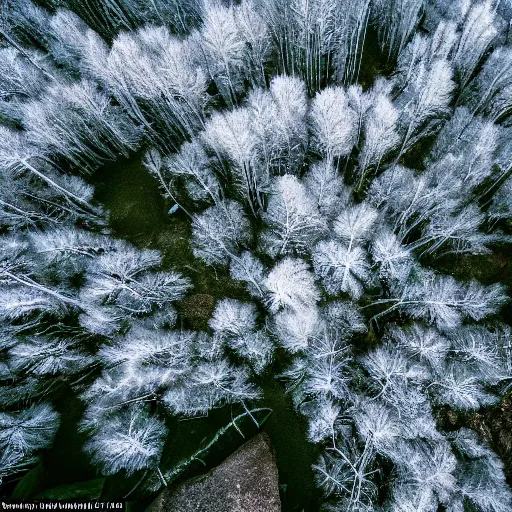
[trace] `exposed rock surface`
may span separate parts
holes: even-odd
[[[474,413],[469,423],[469,427],[480,433],[488,442],[504,463],[508,482],[512,486],[512,399],[509,395],[497,405],[484,413],[480,412]]]
[[[279,494],[278,472],[275,460],[268,437],[264,434],[260,434],[246,443],[220,465],[201,477],[187,481],[176,488],[163,490],[149,508],[147,512],[279,512],[281,508]]]
[[[462,427],[467,427],[475,431],[481,435],[482,440],[485,440],[500,458],[503,462],[508,483],[512,486],[512,396],[509,395],[502,399],[500,403],[476,412],[456,412],[447,408],[441,411],[438,420],[443,429],[450,431],[456,430]]]

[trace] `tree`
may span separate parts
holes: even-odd
[[[355,443],[351,443],[351,438],[345,439],[341,438],[327,452],[320,456],[318,463],[313,466],[318,486],[322,488],[327,496],[339,496],[334,508],[353,511],[362,510],[371,510],[372,504],[377,491],[375,484],[371,481],[372,467],[374,462],[375,454],[369,445],[362,450]]]
[[[310,419],[312,431],[316,431],[318,436],[323,431],[328,438],[334,436],[336,431],[325,432],[325,421],[330,417],[331,428],[336,420],[331,415],[340,403],[346,404],[352,402],[353,396],[349,387],[352,377],[350,366],[352,362],[351,348],[347,341],[350,336],[337,325],[330,324],[328,311],[322,310],[309,330],[305,346],[300,347],[296,346],[298,340],[290,340],[285,346],[290,349],[300,350],[300,357],[296,358],[284,375],[289,383],[288,387],[293,393],[294,404]],[[288,334],[281,329],[281,334]],[[290,343],[295,342],[295,346]]]
[[[53,340],[47,337],[40,336],[31,338],[24,343],[17,343],[14,347],[9,350],[9,357],[10,369],[16,373],[24,372],[38,376],[59,375],[57,374],[67,375],[77,373],[94,364],[95,359],[80,350],[76,341],[69,341],[62,339],[57,339]]]
[[[352,0],[343,4],[337,9],[337,13],[342,19],[335,24],[340,33],[334,46],[335,53],[336,73],[337,80],[347,83],[352,83],[358,79],[360,71],[362,60],[363,47],[365,42],[367,29],[371,13],[371,2],[367,0],[360,2]]]
[[[456,467],[456,459],[453,454],[449,442],[439,442],[432,446],[425,442],[410,443],[408,450],[404,450],[401,462],[398,466],[399,476],[399,482],[403,484],[402,490],[406,491],[408,495],[419,493],[425,497],[434,495],[438,503],[447,503],[456,488],[456,481],[453,473]]]
[[[211,117],[206,126],[205,130],[201,135],[206,144],[221,158],[226,159],[231,165],[232,178],[243,199],[253,208],[255,204],[261,207],[262,203],[261,193],[265,183],[265,175],[261,175],[258,168],[253,164],[255,160],[256,142],[251,131],[251,121],[249,109],[239,108],[225,113],[217,113]]]
[[[98,42],[94,42],[88,49],[91,54],[87,61],[87,66],[93,73],[98,74],[118,102],[136,123],[144,127],[147,136],[157,145],[163,149],[178,149],[180,142],[193,136],[200,127],[204,126],[204,109],[207,98],[206,93],[206,74],[195,66],[190,44],[186,41],[181,41],[171,35],[166,27],[144,27],[136,31],[120,33],[113,42],[111,51],[107,54]],[[97,56],[106,64],[100,68],[94,61]]]
[[[262,330],[248,330],[240,336],[229,339],[228,344],[238,355],[247,360],[256,374],[261,374],[272,361],[274,350],[274,345],[268,335]]]
[[[323,313],[326,321],[331,327],[337,331],[338,335],[346,338],[358,333],[365,333],[367,330],[366,322],[359,309],[352,301],[339,301],[332,301],[327,305],[325,307]]]
[[[331,438],[336,431],[337,424],[339,421],[341,410],[341,406],[337,405],[332,399],[326,398],[321,398],[313,402],[314,406],[310,411],[308,408],[309,423],[308,438],[311,442],[316,443]]]
[[[343,180],[332,165],[324,161],[311,165],[304,177],[303,181],[313,199],[315,200],[318,210],[323,217],[330,220],[338,214],[340,209],[349,204],[350,189],[344,185]]]
[[[238,403],[259,398],[261,393],[248,381],[248,370],[230,365],[226,359],[219,358],[213,361],[199,361],[186,384],[180,387],[170,389],[163,397],[165,405],[175,414],[181,414],[189,416],[204,415],[211,409],[233,403]]]
[[[424,63],[431,65],[435,62],[441,60],[446,60],[450,62],[454,46],[458,39],[457,22],[453,21],[448,18],[442,18],[428,30],[429,35],[417,32],[412,39],[399,56],[397,64],[398,70],[395,86],[401,91],[406,89],[414,75],[416,69]]]
[[[169,386],[178,380],[189,371],[190,360],[192,347],[195,340],[195,333],[188,331],[154,331],[136,325],[124,336],[116,336],[111,344],[103,346],[99,351],[100,358],[106,368],[114,368],[113,379],[119,378],[119,385],[125,388],[124,395],[156,393],[158,389]],[[99,394],[96,399],[101,402],[105,398]]]
[[[235,7],[212,3],[205,8],[204,25],[198,37],[204,60],[205,67],[215,82],[224,100],[229,105],[237,105],[237,97],[242,87],[243,77],[256,78],[256,83],[264,81],[263,63],[269,50],[267,27],[250,1],[243,1],[240,6]]]
[[[473,254],[484,254],[489,252],[487,245],[488,244],[499,239],[496,235],[483,234],[479,229],[484,220],[485,216],[477,206],[469,205],[455,215],[447,216],[439,212],[431,216],[429,224],[423,230],[423,235],[413,246],[419,247],[426,244],[427,248],[424,250],[424,254],[444,254],[439,250],[444,247],[444,252],[449,252],[458,253],[469,252]]]
[[[479,377],[480,382],[494,385],[503,379],[509,378],[509,371],[505,359],[505,355],[501,349],[499,340],[500,336],[500,331],[492,332],[483,327],[473,326],[469,326],[452,333],[450,336],[453,354],[456,359],[464,364],[465,367],[471,369],[473,374]]]
[[[446,404],[454,408],[464,410],[476,410],[483,406],[491,405],[497,402],[498,398],[486,391],[479,378],[470,371],[466,369],[464,365],[460,363],[455,362],[444,368],[439,377],[431,383],[435,401],[442,404]]]
[[[452,94],[455,88],[455,84],[452,79],[452,69],[447,60],[440,59],[430,63],[425,60],[420,60],[417,65],[416,71],[402,93],[395,102],[395,106],[401,113],[399,125],[405,132],[402,139],[402,145],[399,157],[417,141],[430,133],[435,125],[435,121],[449,113]]]
[[[165,438],[167,432],[164,423],[149,415],[148,411],[137,407],[131,408],[107,419],[95,433],[91,440],[84,446],[84,450],[91,455],[93,461],[101,466],[104,474],[114,474],[124,469],[128,476],[141,469],[157,467],[159,462]]]
[[[47,265],[59,265],[61,269],[69,268],[71,273],[76,273],[86,270],[94,258],[107,251],[112,250],[116,250],[116,243],[107,237],[95,234],[87,231],[69,227],[62,227],[44,231],[34,231],[29,235],[30,247],[34,254],[38,255]]]
[[[38,97],[44,90],[47,84],[47,79],[43,73],[35,66],[30,61],[30,60],[14,47],[5,47],[0,49],[0,69],[1,73],[0,84],[0,107],[2,115],[7,122],[21,123],[22,113],[20,107],[22,103],[33,97]]]
[[[257,313],[255,305],[251,303],[246,303],[232,299],[223,299],[217,303],[215,309],[209,322],[209,327],[222,337],[242,337],[245,333],[250,332],[255,330]]]
[[[501,46],[494,49],[485,61],[480,72],[474,78],[471,82],[468,87],[474,94],[466,94],[467,101],[472,111],[476,113],[490,115],[491,121],[496,121],[503,115],[507,113],[507,108],[508,102],[506,98],[510,96],[511,71],[512,73],[511,60],[511,50],[506,46]],[[505,107],[503,111],[501,107]]]
[[[69,85],[59,84],[48,87],[39,101],[24,104],[23,123],[28,133],[28,139],[38,147],[44,147],[47,151],[66,158],[82,172],[87,173],[106,161],[115,159],[120,156],[128,156],[131,151],[137,148],[141,133],[129,120],[110,104],[110,98],[93,83],[85,79],[78,83]]]
[[[318,312],[317,308],[313,307],[314,308],[302,309],[298,312],[287,310],[281,311],[274,315],[273,320],[272,330],[279,340],[279,341],[289,352],[294,353],[305,350],[309,347],[309,342],[316,329],[318,321]]]
[[[373,448],[379,453],[385,456],[392,456],[396,450],[396,445],[398,438],[402,436],[402,432],[404,428],[399,418],[390,407],[378,402],[373,402],[369,401],[358,406],[354,414],[354,420],[361,438],[367,442],[371,443]]]
[[[266,295],[264,300],[269,310],[274,314],[281,309],[290,309],[298,312],[305,308],[310,308],[319,300],[319,293],[314,283],[314,277],[305,261],[288,257],[284,259],[272,268],[266,277],[263,282],[264,290]]]
[[[318,277],[322,279],[322,283],[327,292],[331,295],[335,295],[341,292],[347,293],[356,300],[362,296],[365,284],[367,285],[371,283],[372,277],[370,271],[370,266],[366,259],[366,253],[361,247],[357,246],[351,247],[333,240],[319,242],[315,247],[312,255],[315,272]]]
[[[194,255],[209,264],[226,264],[231,260],[237,260],[238,248],[249,241],[250,235],[250,226],[241,206],[236,201],[226,200],[205,210],[202,214],[193,216],[192,223],[192,244]]]
[[[365,120],[363,129],[365,137],[363,145],[359,155],[359,165],[358,169],[359,179],[358,189],[361,189],[368,173],[369,169],[373,169],[378,172],[381,162],[385,156],[399,145],[400,139],[397,130],[397,124],[399,117],[399,113],[387,96],[383,95],[378,95],[373,106],[369,111]]]
[[[393,510],[397,512],[406,512],[410,510],[415,510],[418,512],[434,512],[438,507],[438,503],[430,489],[415,489],[408,486],[400,485],[394,491],[392,501]]]
[[[118,334],[101,347],[98,354],[98,361],[103,367],[103,372],[81,395],[82,400],[88,405],[83,423],[83,429],[95,429],[103,420],[108,421],[112,414],[122,414],[127,404],[136,405],[151,401],[161,401],[165,392],[171,389],[180,388],[193,370],[194,363],[193,350],[198,337],[193,331],[172,331],[151,327],[139,321],[124,335]]]
[[[34,187],[31,197],[37,201],[44,203],[49,203],[52,207],[70,212],[74,215],[90,222],[98,222],[101,217],[101,209],[89,203],[92,198],[92,187],[76,176],[69,177],[62,175],[44,150],[29,143],[22,134],[0,127],[0,165],[5,171],[25,180],[30,176],[34,177],[51,190],[50,198],[46,197],[47,193]]]
[[[232,279],[246,282],[247,289],[252,296],[259,297],[263,295],[262,287],[265,271],[266,270],[263,264],[253,255],[248,251],[243,251],[239,257],[231,260],[230,267],[230,275]]]
[[[183,144],[178,154],[167,157],[164,162],[164,178],[159,177],[161,184],[169,195],[172,197],[168,190],[172,190],[174,177],[178,178],[182,177],[185,181],[185,187],[192,200],[199,201],[207,201],[216,203],[220,200],[221,194],[221,186],[210,165],[210,161],[202,145],[197,139],[191,143],[187,142]]]
[[[161,264],[161,256],[158,251],[148,249],[138,250],[122,241],[117,241],[113,249],[100,255],[90,264],[86,284],[80,294],[81,299],[87,303],[98,304],[112,304],[127,314],[132,315],[149,313],[154,306],[160,307],[182,298],[190,285],[190,281],[176,272],[148,271]]]
[[[506,219],[512,217],[512,179],[506,180],[495,194],[489,209],[488,214],[491,219]]]
[[[442,330],[449,330],[457,327],[461,324],[464,317],[478,321],[497,312],[501,305],[505,303],[507,299],[503,292],[503,288],[498,284],[484,287],[474,281],[466,285],[459,284],[450,276],[436,276],[433,272],[422,271],[416,279],[402,287],[401,297],[397,299],[383,300],[384,303],[389,302],[394,303],[391,307],[373,317],[376,319],[396,309],[402,309],[413,318],[420,318],[431,324],[435,325]]]
[[[81,304],[72,291],[61,286],[51,286],[43,282],[37,274],[37,268],[33,261],[26,257],[28,244],[20,238],[13,236],[3,236],[2,245],[0,252],[0,280],[2,284],[0,291],[0,316],[6,319],[19,319],[37,311],[44,312],[57,316],[62,316],[69,310],[80,309]]]
[[[301,395],[314,399],[330,398],[341,400],[346,399],[349,395],[348,383],[351,379],[348,369],[351,360],[350,353],[350,348],[340,336],[337,330],[324,323],[319,322],[311,336],[307,352],[307,361],[304,369],[305,375],[300,391]]]
[[[262,233],[262,244],[266,252],[273,257],[293,253],[301,254],[306,252],[325,229],[325,224],[314,204],[305,186],[295,177],[291,175],[285,175],[276,179],[272,186],[273,192],[269,199],[267,208],[262,217],[269,228]]]
[[[377,391],[376,397],[382,397],[386,399],[393,396],[399,389],[403,385],[409,382],[421,382],[426,376],[424,371],[419,365],[409,364],[407,359],[401,352],[396,345],[388,345],[381,346],[362,358],[361,363],[368,373],[370,378],[371,387]]]
[[[370,231],[374,225],[378,216],[378,212],[365,202],[359,204],[346,207],[333,222],[332,226],[335,235],[348,246],[349,251],[355,246],[367,240],[370,235]]]
[[[245,43],[244,54],[245,65],[244,67],[245,75],[251,82],[260,86],[265,86],[265,64],[271,50],[269,29],[267,25],[255,3],[251,0],[244,0],[235,10],[235,17],[238,29]]]
[[[0,222],[5,229],[10,230],[22,229],[28,226],[37,227],[48,225],[54,225],[60,220],[66,217],[77,217],[71,209],[55,205],[55,207],[49,199],[54,199],[45,194],[47,201],[34,201],[34,196],[38,191],[33,189],[33,187],[29,180],[19,180],[15,169],[4,169],[1,176],[2,182],[2,188],[0,198]]]
[[[499,127],[489,120],[480,116],[476,116],[467,107],[458,107],[451,118],[445,124],[441,130],[429,157],[429,161],[439,174],[447,172],[455,179],[461,181],[468,194],[477,187],[481,185],[487,177],[491,176],[494,163],[502,132]],[[461,194],[460,185],[452,188]],[[446,161],[446,165],[442,164]]]
[[[395,0],[378,0],[373,11],[374,23],[378,22],[379,28],[379,37],[381,46],[388,50],[388,56],[392,56],[399,55],[416,27],[424,7],[424,0],[407,0],[404,2],[399,2]]]
[[[453,60],[458,72],[461,87],[465,87],[472,76],[475,68],[479,63],[488,48],[498,33],[495,23],[495,13],[492,1],[487,0],[481,3],[474,4],[469,11],[467,15]]]
[[[499,512],[505,512],[512,502],[512,495],[508,486],[505,482],[505,475],[503,469],[503,464],[487,445],[478,440],[476,433],[466,428],[462,428],[450,436],[452,444],[459,455],[463,457],[463,462],[458,464],[457,472],[462,498],[468,500],[472,505],[484,510],[495,510]]]
[[[378,267],[379,276],[382,280],[387,281],[396,282],[404,285],[409,277],[414,264],[414,260],[410,250],[402,245],[396,235],[384,227],[379,230],[371,244],[371,255],[373,260]]]
[[[82,48],[86,45],[88,27],[80,17],[71,11],[59,7],[49,21],[49,32],[50,34],[48,47],[53,60],[58,64],[67,68],[72,72],[78,72],[81,68],[80,62],[83,52]]]
[[[387,337],[407,352],[410,357],[416,360],[437,372],[441,371],[445,359],[450,351],[451,345],[449,340],[434,328],[426,328],[420,324],[415,323],[408,327],[404,328],[392,327],[387,334]]]
[[[30,407],[17,413],[0,412],[0,448],[4,455],[11,456],[17,460],[29,457],[36,451],[42,449],[47,448],[51,445],[59,426],[59,415],[49,404],[41,403]]]
[[[312,102],[310,114],[310,120],[313,133],[314,148],[331,164],[335,158],[345,157],[351,152],[356,140],[356,114],[349,105],[348,97],[343,87],[330,87],[316,94]]]
[[[278,174],[298,174],[304,161],[307,144],[307,127],[306,123],[308,104],[304,82],[298,78],[292,76],[278,75],[271,80],[269,89],[271,106],[266,113],[269,117],[254,117],[252,123],[254,131],[257,135],[259,156],[265,153],[271,155],[272,167],[276,168]],[[271,147],[267,150],[261,142],[261,135],[257,134],[263,134],[266,146]],[[254,116],[255,111],[254,106],[250,114]]]

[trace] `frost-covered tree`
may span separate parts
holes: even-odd
[[[281,311],[274,316],[274,322],[273,331],[283,346],[289,351],[294,353],[308,348],[310,339],[316,330],[318,321],[318,310],[313,306],[312,308],[302,309],[298,312],[287,310]]]
[[[263,295],[262,288],[262,284],[264,279],[265,269],[264,265],[251,253],[248,251],[244,251],[239,257],[231,260],[230,269],[230,275],[232,279],[246,282],[247,289],[251,295],[260,297]]]
[[[328,294],[335,295],[341,292],[349,293],[355,299],[361,297],[365,284],[370,284],[372,277],[370,270],[370,266],[366,259],[365,252],[362,248],[357,246],[351,247],[333,240],[319,242],[315,247],[313,254],[313,264],[315,269],[315,273],[322,279],[322,283]]]
[[[252,90],[248,98],[248,106],[251,118],[251,125],[256,144],[255,159],[267,175],[274,169],[280,174],[296,174],[300,172],[307,144],[307,134],[306,117],[308,106],[304,84],[301,80],[290,76],[280,75],[272,78],[268,91],[261,89]]]
[[[81,298],[88,302],[99,304],[112,304],[126,313],[135,315],[147,313],[155,306],[160,307],[182,298],[190,284],[188,279],[175,272],[167,272],[161,271],[147,272],[161,264],[161,254],[157,251],[148,249],[140,250],[119,241],[112,249],[98,256],[90,265],[86,284],[81,293]]]
[[[426,328],[420,324],[412,324],[410,327],[403,329],[395,327],[389,330],[388,336],[391,340],[405,350],[408,354],[435,371],[439,370],[446,357],[450,350],[450,344],[449,340],[434,328]]]
[[[509,219],[512,215],[512,180],[508,179],[503,184],[496,193],[488,211],[488,215],[493,219]]]
[[[42,337],[33,338],[24,342],[17,343],[9,352],[9,370],[16,373],[21,371],[38,376],[44,375],[67,374],[77,373],[95,363],[93,358],[88,356],[79,350],[77,342],[62,340],[53,340],[40,336]]]
[[[157,176],[162,187],[171,198],[175,178],[183,177],[185,187],[192,200],[199,201],[207,201],[216,203],[220,199],[221,193],[221,187],[219,181],[209,165],[209,160],[203,147],[197,142],[192,143],[185,143],[178,154],[168,157],[163,164],[163,172],[154,168],[153,173]]]
[[[262,177],[253,163],[256,142],[251,133],[251,120],[250,111],[244,108],[240,108],[224,113],[217,113],[210,119],[202,136],[207,145],[223,159],[227,160],[232,166],[231,172],[235,183],[245,201],[252,206],[254,202],[261,205],[261,200]]]
[[[192,244],[194,255],[209,263],[227,263],[230,258],[237,260],[238,248],[250,239],[250,226],[241,206],[236,201],[228,200],[206,209],[202,214],[194,216],[192,226],[193,231]]]
[[[85,171],[108,160],[114,160],[122,156],[127,157],[130,151],[136,148],[140,137],[140,132],[125,116],[121,116],[111,104],[109,96],[97,88],[94,83],[86,81],[69,85],[52,85],[38,101],[25,104],[23,123],[28,133],[28,139],[38,147],[42,147],[54,154],[68,159],[72,164]]]
[[[459,79],[462,87],[466,85],[480,61],[497,34],[498,30],[495,22],[496,16],[493,2],[489,1],[485,1],[474,4],[467,14],[457,47],[453,60],[459,75]]]
[[[261,394],[254,385],[249,382],[249,373],[246,369],[230,365],[226,359],[218,358],[213,361],[202,361],[198,363],[185,386],[170,389],[163,397],[165,405],[174,413],[189,416],[205,415],[211,409],[227,404],[238,403],[259,398]]]
[[[262,233],[262,244],[268,254],[274,256],[292,253],[304,253],[322,233],[326,226],[315,205],[311,200],[304,185],[295,177],[291,175],[285,175],[276,179],[276,182],[272,185],[273,193],[270,197],[263,219],[269,227]]]
[[[209,322],[209,326],[218,334],[222,337],[240,337],[249,332],[253,331],[256,326],[256,321],[257,313],[254,304],[249,303],[245,303],[231,299],[225,299],[218,303]]]
[[[310,121],[312,126],[314,147],[327,161],[332,163],[334,159],[346,156],[350,153],[356,141],[356,114],[349,105],[347,94],[342,87],[332,87],[317,93],[312,103],[310,114]]]
[[[462,461],[458,463],[457,472],[462,475],[463,471],[470,478],[465,478],[460,490],[461,502],[465,501],[482,510],[495,510],[499,512],[505,511],[512,503],[512,496],[509,488],[505,483],[503,468],[503,464],[489,448],[486,443],[481,443],[475,433],[466,428],[462,428],[451,435],[451,440],[456,452],[462,457]]]
[[[407,0],[403,1],[387,0],[379,0],[375,2],[375,8],[373,12],[374,22],[379,28],[379,33],[381,45],[387,50],[388,55],[396,55],[400,53],[404,47],[408,39],[418,24],[421,15],[425,4],[424,0]]]
[[[403,130],[401,154],[408,149],[417,141],[429,134],[435,126],[437,120],[448,114],[450,110],[450,104],[455,85],[452,79],[453,72],[449,62],[443,58],[430,62],[424,58],[418,61],[415,68],[415,73],[407,77],[407,82],[402,92],[395,102],[395,107],[400,111],[399,125]]]
[[[165,425],[143,409],[133,407],[107,420],[85,447],[85,450],[91,454],[94,461],[100,464],[106,474],[114,474],[124,469],[128,475],[140,469],[156,467],[159,461],[166,433]]]
[[[510,47],[506,46],[501,46],[494,49],[485,62],[480,73],[477,74],[469,87],[477,92],[468,96],[467,101],[475,112],[488,114],[493,122],[510,113],[510,102],[512,89],[510,88],[511,71]]]
[[[97,44],[90,49],[93,53],[89,59],[92,75],[107,87],[117,101],[136,123],[144,127],[148,137],[163,148],[176,148],[179,144],[174,139],[182,140],[193,135],[204,122],[204,110],[206,99],[206,73],[195,66],[189,43],[172,36],[167,28],[154,26],[148,27],[144,26],[135,32],[123,32],[116,37],[109,52]],[[105,61],[102,66],[97,66],[98,57]]]
[[[389,98],[384,95],[378,95],[374,104],[367,114],[364,124],[364,128],[365,140],[359,156],[359,189],[363,184],[366,176],[368,172],[368,168],[374,168],[376,173],[377,172],[384,157],[399,145],[400,138],[397,132],[397,123],[399,118],[399,114],[397,110],[393,105]]]
[[[485,288],[474,281],[466,285],[462,285],[449,276],[439,276],[427,271],[422,271],[419,280],[413,280],[408,284],[397,289],[400,293],[400,297],[395,299],[384,299],[383,302],[392,304],[383,313],[379,313],[375,319],[396,309],[401,309],[413,318],[419,318],[442,329],[452,329],[458,327],[465,317],[477,321],[496,313],[501,306],[507,299],[503,292],[503,287],[497,284]]]
[[[198,35],[199,45],[205,66],[218,88],[223,98],[228,105],[237,104],[237,96],[243,88],[243,79],[249,79],[256,84],[262,84],[265,78],[264,71],[264,64],[270,47],[268,41],[269,37],[268,29],[259,12],[254,7],[253,2],[245,0],[238,6],[227,6],[214,2],[206,5],[205,14],[203,20],[204,25]]]
[[[334,217],[344,205],[349,204],[350,189],[344,185],[341,177],[333,166],[323,161],[319,163],[312,164],[309,170],[304,177],[304,183],[313,197],[321,215],[330,219]]]
[[[41,403],[21,411],[13,413],[4,412],[0,414],[0,446],[2,453],[0,460],[0,475],[4,476],[23,466],[26,461],[39,450],[50,447],[59,426],[60,420],[59,414],[47,403]]]
[[[271,269],[263,281],[265,296],[265,301],[270,311],[275,312],[283,308],[299,311],[303,308],[307,308],[312,306],[319,300],[319,293],[314,283],[314,277],[305,261],[288,257],[284,259]]]
[[[378,217],[378,212],[366,203],[361,203],[356,205],[348,206],[344,209],[332,223],[332,228],[335,236],[348,245],[349,250],[353,247],[365,241],[370,237],[371,231]]]
[[[85,220],[97,220],[101,215],[101,210],[91,202],[93,191],[92,187],[77,176],[69,176],[61,173],[50,157],[48,151],[40,146],[35,146],[28,141],[25,134],[0,127],[1,138],[0,149],[0,167],[9,179],[21,180],[23,188],[25,182],[31,178],[37,178],[41,187],[31,186],[30,197],[34,202],[48,204],[59,210],[70,212],[77,217],[81,217]]]
[[[411,250],[401,244],[397,236],[390,231],[383,229],[376,233],[375,239],[371,243],[371,254],[373,260],[377,266],[379,275],[382,280],[405,284],[410,274],[414,264]]]

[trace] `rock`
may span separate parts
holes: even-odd
[[[508,483],[512,486],[512,397],[508,396],[500,401],[501,402],[493,407],[471,414],[468,421],[469,427],[476,431],[485,439],[504,463]]]
[[[148,508],[148,512],[279,512],[281,508],[279,494],[278,471],[268,436],[264,434],[260,434],[246,443],[220,465],[201,477],[187,481],[173,489],[165,489]]]

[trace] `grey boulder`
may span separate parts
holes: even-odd
[[[165,489],[148,508],[148,512],[280,512],[279,484],[277,467],[268,436],[264,433],[256,436],[243,445],[220,465],[201,477],[187,481],[173,489]]]

